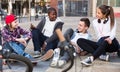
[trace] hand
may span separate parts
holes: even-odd
[[[112,44],[112,40],[109,38],[107,38],[104,40],[108,42],[108,44]]]
[[[73,42],[69,42],[74,46],[76,52],[79,53],[80,53],[80,47]]]
[[[66,50],[67,48],[65,47],[68,47],[69,43],[66,41],[61,41],[63,42],[59,42],[57,47],[60,48],[62,49],[60,50]]]
[[[77,53],[80,53],[81,51],[79,46],[77,44],[75,48],[77,49],[75,49]]]
[[[15,40],[17,41],[25,46],[27,46],[26,40],[23,38],[19,38]]]
[[[30,26],[30,30],[35,29],[36,28],[32,23]]]

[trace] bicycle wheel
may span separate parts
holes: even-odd
[[[8,66],[11,66],[9,67],[10,69],[9,70],[13,72],[20,72],[21,71],[21,72],[32,72],[33,71],[33,66],[30,60],[28,58],[25,57],[20,55],[14,54],[13,53],[9,55],[9,57],[6,59],[7,61]],[[12,60],[13,62],[8,62]],[[5,70],[8,70],[8,69],[5,69]],[[11,67],[11,68],[10,67]],[[17,69],[16,68],[17,68]],[[19,68],[19,69],[18,69]],[[4,70],[4,69],[3,70]]]

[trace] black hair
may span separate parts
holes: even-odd
[[[108,17],[110,16],[111,24],[110,23],[111,27],[111,29],[114,25],[114,12],[112,7],[110,6],[104,5],[102,5],[98,7],[101,11],[102,14],[105,15],[106,18],[103,23],[105,24],[109,19]],[[102,20],[98,19],[98,23],[101,23],[101,21]]]
[[[80,21],[83,21],[87,27],[90,27],[90,20],[87,18],[81,18]]]
[[[57,12],[55,8],[51,7],[48,9],[48,13],[49,15],[51,11],[54,11],[57,15]]]

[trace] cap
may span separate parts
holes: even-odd
[[[14,15],[12,14],[9,15],[7,15],[5,19],[5,21],[7,25],[11,23],[12,22],[18,18]]]

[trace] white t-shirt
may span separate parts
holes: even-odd
[[[110,17],[106,24],[103,24],[103,21],[105,20],[101,20],[101,23],[98,23],[98,19],[93,20],[93,25],[94,29],[96,32],[96,34],[99,40],[101,37],[107,36],[110,36],[110,39],[113,40],[115,36],[116,32],[116,22],[115,22],[113,27],[111,31],[110,24]]]
[[[89,34],[87,33],[79,33],[75,32],[74,35],[73,39],[71,39],[71,42],[75,42],[73,43],[77,44],[77,40],[80,38],[89,39],[91,38]]]
[[[54,21],[50,21],[48,17],[46,17],[45,27],[44,25],[42,32],[45,36],[50,37],[53,33],[55,24],[60,21],[62,21],[58,18]]]

